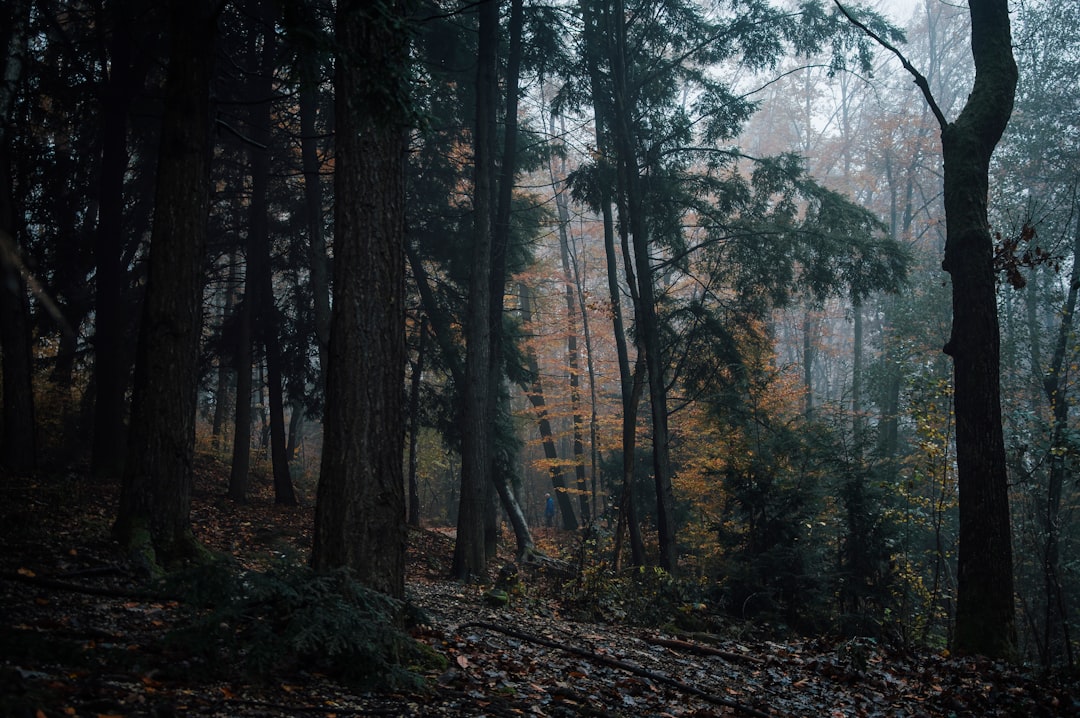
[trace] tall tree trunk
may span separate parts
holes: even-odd
[[[951,275],[953,327],[943,351],[953,358],[959,509],[955,651],[960,654],[982,654],[997,658],[1014,656],[1016,639],[1008,481],[1000,402],[1000,333],[998,324],[992,237],[987,212],[990,158],[1011,116],[1018,74],[1013,55],[1007,0],[970,0],[971,44],[976,73],[973,88],[957,120],[949,123],[931,93],[928,80],[904,60],[941,127],[946,223],[946,241],[942,269]],[[900,52],[875,36],[879,41],[899,56]]]
[[[943,268],[952,278],[953,327],[944,351],[953,358],[957,457],[960,512],[955,650],[963,654],[979,653],[994,657],[1013,656],[1016,640],[1008,482],[1000,403],[1000,344],[993,263],[993,243],[987,216],[988,173],[991,155],[1010,118],[1018,73],[1012,54],[1008,8],[1005,0],[972,0],[969,4],[976,75],[973,89],[958,119],[942,126],[946,244]]]
[[[435,298],[422,262],[413,248],[407,245],[406,251],[423,307],[431,323],[431,330],[455,383],[460,386],[465,383],[465,372],[461,364],[457,346],[452,341],[452,330],[444,312]],[[534,545],[528,525],[515,495],[509,484],[508,472],[495,471],[492,476],[496,491],[514,530],[519,556],[526,556],[534,550]],[[453,516],[452,510],[448,515]]]
[[[456,541],[451,574],[462,580],[484,576],[486,561],[483,518],[484,493],[491,480],[492,456],[489,445],[493,417],[491,395],[491,308],[494,150],[496,137],[497,53],[500,1],[492,0],[479,6],[478,54],[474,154],[474,181],[473,194],[474,240],[466,324],[466,378],[462,427],[462,473]]]
[[[14,103],[23,72],[28,43],[29,8],[27,3],[16,0],[7,9],[8,25],[0,34],[0,40],[4,41],[0,80],[0,347],[2,354],[3,396],[3,427],[0,463],[13,472],[30,473],[36,465],[34,404],[32,375],[33,361],[27,288],[21,272],[22,264],[18,247],[12,182],[12,138]]]
[[[583,432],[583,419],[581,411],[580,368],[576,317],[578,313],[574,279],[576,272],[571,262],[568,232],[569,220],[567,201],[557,181],[554,186],[559,225],[559,235],[560,257],[562,266],[567,317],[567,366],[569,373],[569,383],[572,420],[572,433],[576,491],[583,526],[591,523],[588,485],[585,470]]]
[[[410,101],[407,23],[410,3],[398,1],[340,0],[336,17],[336,122],[334,310],[332,316],[323,455],[316,507],[312,565],[320,573],[342,566],[352,568],[366,585],[395,597],[404,596],[407,533],[402,464],[404,443],[403,370],[406,361],[404,260],[405,230],[405,173]],[[362,366],[356,359],[362,356],[368,359]]]
[[[317,53],[305,43],[301,50],[299,106],[301,129],[301,149],[306,221],[309,239],[310,280],[314,303],[315,332],[319,355],[319,389],[324,392],[331,317],[329,298],[328,258],[323,225],[323,197],[321,173],[321,164],[318,157],[318,139],[316,127],[316,118],[318,110],[318,92],[321,76]]]
[[[274,298],[269,223],[268,189],[270,173],[271,109],[275,62],[277,54],[275,27],[277,12],[272,0],[258,0],[258,13],[263,27],[261,56],[258,71],[251,88],[249,120],[249,131],[254,142],[248,146],[252,183],[249,211],[248,238],[249,271],[254,275],[255,287],[252,310],[257,318],[258,342],[263,347],[266,365],[270,433],[269,445],[276,505],[296,505],[296,499],[290,476],[284,415],[283,382],[281,367],[278,314]]]
[[[618,169],[626,199],[626,206],[633,245],[633,263],[637,274],[638,294],[635,310],[637,329],[647,368],[653,440],[653,468],[657,516],[657,532],[661,567],[670,572],[676,572],[678,555],[670,465],[666,386],[654,292],[653,270],[650,258],[650,240],[644,210],[636,150],[636,136],[631,124],[634,110],[626,104],[631,92],[627,71],[626,20],[624,0],[615,0],[615,21],[616,39],[612,62],[615,100],[613,134],[619,162]]]
[[[110,47],[109,75],[102,96],[103,128],[100,178],[98,188],[99,216],[94,248],[96,269],[95,286],[94,382],[95,394],[91,466],[95,475],[117,477],[123,473],[127,438],[127,389],[130,375],[129,352],[125,350],[132,327],[130,309],[123,303],[123,287],[126,275],[122,260],[125,243],[124,221],[124,177],[128,167],[127,138],[128,116],[133,94],[131,63],[132,30],[130,23],[132,8],[128,0],[116,0],[107,4],[113,31]]]
[[[130,438],[115,532],[119,540],[130,547],[151,569],[172,559],[194,555],[198,550],[190,525],[201,312],[203,264],[210,191],[210,87],[215,49],[218,4],[209,0],[174,0],[171,6],[171,50],[167,74],[150,255],[148,284],[138,343]]]
[[[633,490],[635,473],[636,429],[644,369],[642,356],[637,357],[640,370],[632,372],[622,309],[619,264],[615,248],[615,225],[612,207],[612,183],[616,174],[608,159],[613,151],[610,133],[610,122],[604,109],[608,105],[602,98],[604,78],[600,69],[599,57],[602,45],[603,28],[610,26],[610,17],[596,11],[589,1],[580,0],[584,23],[591,91],[594,101],[597,142],[602,149],[598,161],[600,176],[600,208],[602,213],[609,300],[611,304],[613,331],[616,343],[622,402],[622,445],[621,498],[617,522],[614,563],[618,568],[621,564],[621,548],[624,531],[629,531],[632,565],[643,565],[645,561],[644,546],[636,514]],[[627,262],[628,283],[635,294],[632,266]],[[624,233],[623,246],[629,247]]]

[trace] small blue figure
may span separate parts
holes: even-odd
[[[555,515],[555,503],[553,498],[550,493],[546,494],[545,513],[545,523],[548,528],[553,527]]]

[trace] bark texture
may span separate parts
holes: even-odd
[[[405,4],[346,0],[338,4],[336,20],[336,125],[334,305],[330,336],[323,457],[317,499],[312,565],[321,573],[341,566],[351,568],[366,585],[395,597],[403,597],[407,531],[402,465],[404,438],[403,379],[406,359],[404,298],[405,168],[409,94]]]
[[[159,157],[147,290],[138,343],[128,454],[115,530],[120,541],[127,544],[151,566],[192,555],[197,549],[189,527],[192,484],[204,253],[209,202],[210,99],[218,5],[210,0],[177,0],[171,4],[171,47]]]
[[[972,47],[976,68],[974,87],[959,118],[943,127],[944,195],[947,233],[943,269],[952,276],[953,328],[944,352],[953,357],[957,456],[960,512],[955,650],[959,653],[1004,657],[1012,655],[1016,638],[1008,484],[1000,402],[1000,342],[993,263],[993,242],[987,216],[988,176],[991,155],[1011,115],[1018,72],[1012,54],[1008,10],[1006,0],[970,0]]]

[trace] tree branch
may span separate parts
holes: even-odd
[[[848,20],[883,47],[893,53],[900,61],[903,67],[913,76],[915,84],[919,87],[932,112],[937,119],[942,130],[946,129],[948,122],[932,94],[926,77],[919,72],[898,49],[876,33],[863,23],[855,18],[838,0],[834,0],[835,4]]]
[[[669,677],[663,674],[648,670],[634,664],[539,636],[496,624],[483,621],[475,621],[458,626],[458,631],[468,628],[478,628],[498,632],[513,638],[573,654],[604,665],[631,673],[695,696],[709,703],[726,707],[754,718],[768,718],[771,714],[760,711],[737,701],[718,696],[692,685]]]

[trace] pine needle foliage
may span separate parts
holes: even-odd
[[[402,688],[419,688],[423,681],[415,671],[435,658],[403,630],[411,614],[407,604],[365,587],[346,568],[319,575],[304,567],[290,565],[263,572],[237,570],[231,562],[223,561],[195,569],[173,580],[180,586],[191,613],[189,622],[168,634],[169,645],[194,657],[198,666],[212,673],[239,672],[254,680],[268,680],[297,669],[319,672],[357,688],[389,685]]]

